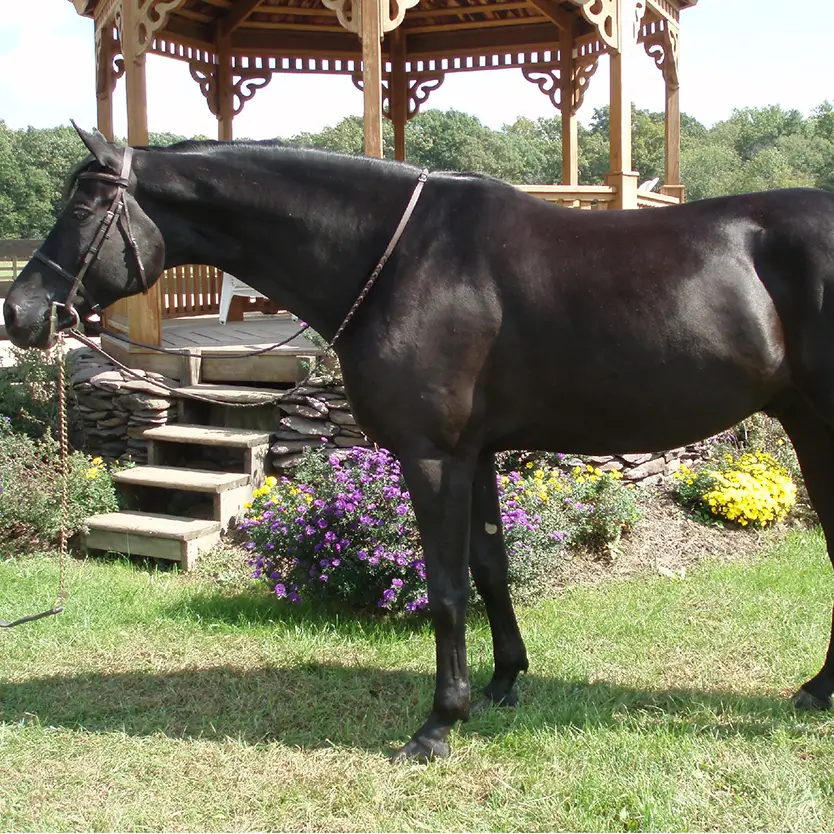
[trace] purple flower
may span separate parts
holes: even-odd
[[[408,511],[407,505],[403,504],[399,504],[395,509],[396,513],[401,516],[405,515]]]
[[[398,588],[402,588],[404,583],[403,584],[403,580],[398,578],[394,578],[391,583],[393,587]]]
[[[284,598],[287,594],[285,585],[280,583],[275,585],[274,592],[278,598]]]

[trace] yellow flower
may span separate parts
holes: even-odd
[[[91,479],[95,479],[99,476],[100,472],[99,468],[95,467],[91,467],[86,470],[85,474],[86,478]]]
[[[276,476],[268,476],[265,481],[265,485],[270,489],[276,487],[278,482]]]
[[[103,459],[100,457],[94,457],[91,462],[93,466],[102,466],[103,464]]]

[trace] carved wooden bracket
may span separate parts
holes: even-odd
[[[563,113],[561,70],[559,63],[552,63],[547,65],[529,66],[522,67],[522,72],[525,78],[536,85],[542,93],[549,98],[556,109]],[[570,106],[570,115],[575,115],[581,107],[591,78],[598,68],[599,53],[594,53],[581,56],[574,62],[571,81],[572,99]]]
[[[249,69],[244,73],[232,72],[233,115],[238,115],[242,110],[246,102],[250,100],[258,90],[266,86],[272,78],[272,72],[268,69]],[[217,64],[194,60],[189,63],[189,68],[192,78],[199,84],[200,89],[206,100],[210,111],[215,116],[219,116],[218,85],[218,68]]]
[[[584,18],[595,27],[601,40],[611,49],[615,51],[620,51],[622,47],[621,38],[622,34],[618,29],[618,4],[621,0],[568,0],[580,8]],[[646,11],[646,0],[622,0],[624,17],[633,19],[632,39],[636,41],[641,23]],[[625,32],[625,20],[622,27]]]
[[[108,25],[112,25],[118,8],[119,16],[121,13],[122,0],[103,0],[103,2],[99,2],[95,9],[95,26],[97,31],[102,28]]]
[[[619,50],[619,44],[617,28],[617,0],[570,0],[574,5],[579,6],[584,18],[595,27],[601,40],[610,48],[614,50]]]
[[[134,56],[137,57],[145,53],[151,46],[157,31],[164,27],[171,12],[183,5],[187,0],[122,0],[114,7],[114,19],[119,31],[121,41],[124,49],[125,35],[123,31],[124,3],[131,3],[132,18],[134,22],[134,32],[129,35],[135,50]]]
[[[654,61],[656,65],[661,71],[667,85],[674,88],[679,87],[678,72],[679,28],[665,20],[655,22],[646,24],[642,28],[640,37],[646,52]]]
[[[124,58],[120,53],[120,47],[118,38],[114,36],[112,24],[96,30],[95,37],[96,71],[96,94],[99,99],[109,97],[115,89],[117,81],[125,72]]]
[[[417,75],[408,77],[407,83],[408,91],[408,104],[406,114],[406,119],[410,119],[420,113],[420,108],[428,99],[431,93],[440,87],[445,79],[445,72],[424,72]],[[385,76],[382,81],[382,113],[386,118],[391,119],[391,109],[390,76]],[[363,76],[360,71],[350,75],[354,86],[360,91],[364,90]]]
[[[361,12],[361,0],[321,0],[325,7],[335,11],[340,24],[349,31],[361,36],[362,29]],[[420,0],[380,0],[380,16],[382,33],[389,32],[400,26],[404,19],[407,10],[417,5]]]

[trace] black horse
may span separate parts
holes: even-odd
[[[437,677],[432,714],[397,755],[424,758],[448,754],[449,728],[468,717],[470,703],[465,640],[469,571],[485,603],[493,635],[495,669],[485,697],[494,703],[514,705],[516,677],[529,666],[509,595],[493,454],[506,448],[590,453],[662,451],[717,433],[761,409],[778,416],[796,446],[808,488],[831,547],[834,534],[834,194],[811,190],[791,190],[707,200],[677,207],[628,212],[586,212],[552,206],[503,183],[477,175],[431,174],[378,281],[345,329],[337,348],[351,407],[367,435],[399,456],[420,527],[436,643]],[[125,148],[79,130],[93,158],[74,174],[76,189],[41,250],[14,282],[4,306],[6,329],[15,345],[47,347],[51,306],[83,290],[79,313],[139,292],[168,266],[209,262],[237,276],[332,337],[361,292],[410,202],[420,173],[408,165],[256,143],[187,142],[168,148],[136,148],[132,162]],[[834,687],[834,650],[831,646],[821,671],[799,691],[798,706],[829,708]],[[75,319],[64,309],[58,328]]]

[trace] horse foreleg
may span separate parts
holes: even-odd
[[[470,544],[470,569],[477,589],[485,605],[492,636],[495,668],[493,676],[484,693],[486,703],[514,706],[518,703],[515,682],[519,672],[528,670],[528,661],[526,651],[518,626],[509,591],[508,578],[508,560],[504,542],[494,460],[494,455],[484,454],[479,459],[473,483]]]
[[[786,431],[794,444],[810,499],[817,512],[825,535],[829,557],[834,565],[834,429],[805,403],[794,405],[779,416]],[[832,694],[834,690],[834,610],[832,616],[832,630],[825,661],[819,673],[801,687],[795,699],[795,707],[802,709],[828,709],[832,707]]]
[[[469,530],[473,464],[439,452],[412,458],[400,454],[404,478],[409,489],[423,544],[430,613],[435,632],[436,648],[436,685],[432,712],[406,745],[393,756],[394,760],[414,758],[424,760],[449,755],[449,733],[457,720],[467,720],[469,712],[469,688],[465,636],[465,625],[469,592],[468,567]]]

